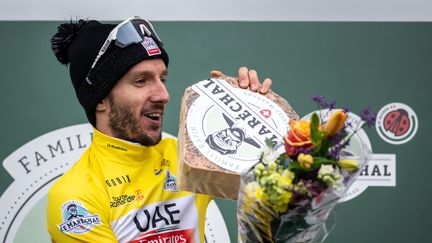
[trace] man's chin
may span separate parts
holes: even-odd
[[[161,141],[162,135],[162,134],[163,133],[159,132],[154,134],[144,133],[144,134],[140,139],[139,143],[142,145],[147,146],[152,146],[157,144]]]

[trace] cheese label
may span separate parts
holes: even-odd
[[[258,160],[262,150],[265,146],[265,141],[269,139],[274,143],[283,141],[283,137],[287,132],[289,119],[285,112],[275,103],[261,94],[244,89],[233,87],[223,79],[208,79],[197,83],[191,87],[199,96],[190,106],[188,111],[186,120],[187,124],[187,131],[194,145],[207,159],[221,167],[228,170],[239,173],[255,164]],[[281,149],[283,153],[283,145],[279,148]]]

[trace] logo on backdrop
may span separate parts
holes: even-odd
[[[192,86],[193,90],[199,94],[190,107],[187,116],[187,130],[192,141],[201,153],[214,163],[228,170],[239,172],[249,167],[258,161],[259,155],[262,147],[267,139],[275,142],[282,139],[283,135],[287,133],[287,126],[289,119],[283,110],[271,100],[259,94],[242,89],[233,87],[224,80],[214,79],[209,79],[200,82]]]
[[[0,197],[0,240],[5,243],[14,242],[15,238],[19,235],[23,228],[31,227],[34,232],[32,236],[32,242],[43,242],[50,239],[44,223],[47,219],[43,218],[35,219],[42,224],[34,225],[34,219],[28,220],[26,216],[32,214],[34,208],[47,194],[48,190],[55,181],[72,166],[74,162],[78,160],[91,143],[94,128],[89,124],[81,124],[58,129],[42,135],[23,145],[3,160],[3,168],[12,176],[13,181]],[[63,222],[71,222],[59,228],[65,232],[85,233],[100,222],[98,215],[91,215],[81,203],[76,201],[70,201],[63,205]],[[206,227],[205,232],[206,238],[213,242],[230,242],[228,232],[222,216],[216,204],[212,201],[209,205],[206,217]],[[134,195],[129,195],[125,200],[124,196],[113,206],[121,206],[124,200],[128,202],[132,200],[142,200],[144,196],[138,188]],[[131,182],[127,174],[108,181],[112,185],[119,183]],[[169,189],[174,189],[171,179],[168,184]],[[167,133],[163,133],[163,137],[173,137]],[[44,211],[33,215],[45,215]],[[163,161],[164,166],[170,162]]]
[[[353,156],[355,158],[353,159],[364,160],[367,156],[370,161],[362,166],[359,177],[352,184],[343,198],[341,198],[340,202],[348,201],[358,196],[370,186],[374,187],[381,186],[387,187],[396,186],[396,158],[395,154],[372,154],[372,147],[369,138],[363,129],[360,129],[352,138],[349,146],[346,147],[345,151],[349,156]],[[353,128],[360,126],[362,122],[361,118],[357,115],[349,111],[347,122],[351,123]],[[324,110],[320,112],[324,119],[328,119],[332,113]],[[314,111],[304,117],[309,119],[314,112],[318,113],[321,111]],[[346,130],[351,133],[354,131],[351,127]]]
[[[377,115],[376,125],[376,129],[379,136],[385,141],[392,144],[398,145],[406,143],[412,139],[415,135],[417,131],[418,125],[418,120],[416,115],[413,109],[406,105],[402,103],[390,103],[381,108]]]

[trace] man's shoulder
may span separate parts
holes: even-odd
[[[52,195],[58,197],[64,194],[69,196],[72,195],[81,195],[89,191],[89,184],[88,182],[91,174],[89,170],[88,161],[80,160],[77,162],[57,180],[49,190],[48,194],[49,198]]]
[[[160,151],[161,153],[165,153],[170,152],[168,153],[173,153],[177,154],[177,139],[173,137],[165,137],[157,144],[156,149]]]
[[[170,137],[163,137],[160,142],[161,145],[166,146],[177,146],[177,139],[174,137],[168,136]]]
[[[95,212],[99,208],[106,202],[105,197],[104,190],[101,190],[100,185],[96,184],[94,178],[95,177],[90,168],[86,165],[85,161],[79,161],[55,182],[48,192],[48,203],[47,212],[52,212],[61,208],[63,212],[65,207],[70,204],[79,204],[82,208],[91,212]]]

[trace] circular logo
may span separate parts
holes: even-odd
[[[63,222],[58,226],[60,230],[64,233],[68,233],[69,232],[77,234],[81,234],[85,233],[89,231],[93,228],[95,224],[100,224],[101,222],[99,215],[90,215],[88,211],[80,202],[76,201],[69,201],[62,205],[62,214]]]
[[[415,136],[418,126],[418,120],[416,115],[414,111],[408,106],[404,104],[400,103],[390,103],[385,106],[378,112],[377,116],[376,125],[376,129],[379,136],[385,141],[389,143],[398,145],[403,144],[411,140]]]
[[[288,128],[287,126],[289,119],[283,110],[271,100],[259,94],[243,89],[233,87],[223,80],[213,79],[209,79],[200,82],[191,87],[200,95],[191,105],[187,114],[187,131],[195,147],[209,160],[225,169],[239,173],[259,161],[259,156],[268,139],[275,143],[281,140]]]

